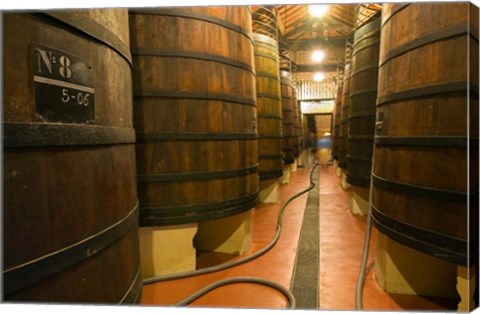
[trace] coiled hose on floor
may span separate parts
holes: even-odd
[[[318,159],[315,159],[312,169],[309,176],[310,186],[289,198],[282,206],[279,212],[277,221],[276,232],[273,238],[265,247],[251,255],[241,258],[237,260],[205,268],[198,270],[160,276],[148,278],[143,280],[143,285],[147,285],[153,283],[184,278],[216,272],[237,266],[253,260],[261,256],[266,253],[275,246],[279,239],[282,228],[282,219],[285,209],[291,201],[314,188],[315,184],[312,178],[314,171],[318,165]],[[237,283],[253,283],[268,286],[277,290],[284,294],[288,301],[288,308],[292,309],[295,308],[295,299],[292,293],[286,288],[275,282],[264,279],[252,277],[241,277],[234,277],[214,282],[213,284],[207,286],[174,304],[174,306],[184,306],[189,304],[209,292],[221,286]]]

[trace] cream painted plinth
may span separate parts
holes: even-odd
[[[351,207],[350,209],[352,214],[357,215],[364,215],[368,214],[369,206],[369,189],[367,189],[363,188],[352,185],[350,187],[351,203]]]
[[[198,251],[207,252],[214,252],[238,255],[245,253],[252,246],[252,221],[253,209],[248,210],[248,211],[235,215],[223,218],[201,222],[198,223],[198,231],[194,239],[194,246]]]
[[[280,184],[278,179],[269,179],[271,180],[267,180],[259,181],[259,201],[262,203],[277,203],[280,201],[279,190],[279,184]]]
[[[291,165],[289,164],[283,166],[283,175],[279,180],[280,184],[288,184],[290,183],[291,175]]]
[[[449,297],[453,298],[458,296],[456,287],[457,281],[457,268],[455,264],[439,259],[402,245],[379,232],[377,239],[375,265],[375,278],[377,282],[386,292],[394,294],[415,295],[443,297]]]
[[[340,178],[340,182],[341,188],[345,190],[350,188],[352,186],[347,182],[346,177],[347,179],[346,171],[342,169],[341,175]]]
[[[140,254],[142,270],[142,277],[144,279],[157,276],[195,270],[196,266],[196,251],[193,246],[193,240],[198,228],[198,223],[187,224],[171,226],[151,227],[140,227],[139,232]]]
[[[476,264],[470,268],[470,269],[464,266],[457,266],[457,291],[460,296],[461,300],[458,304],[457,310],[460,312],[470,312],[474,310],[476,306],[474,299],[474,294],[476,286],[476,276],[479,274],[476,274]]]
[[[292,164],[290,164],[290,167],[291,173],[295,173],[297,171],[298,163],[297,159],[296,158]]]

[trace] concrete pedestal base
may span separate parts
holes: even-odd
[[[342,189],[346,190],[346,189],[350,188],[351,185],[346,181],[346,171],[342,169],[341,176],[340,174],[341,181],[341,185]]]
[[[286,184],[290,183],[291,173],[291,165],[284,165],[283,168],[283,175],[279,180],[280,183],[282,184]]]
[[[252,242],[252,219],[253,209],[233,216],[224,218],[202,222],[198,222],[198,231],[194,239],[194,246],[199,251],[224,253],[238,255],[245,253],[251,246]]]
[[[336,171],[336,175],[337,177],[341,177],[343,170],[343,169],[338,166],[338,162],[337,164]]]
[[[297,160],[297,167],[306,167],[307,165],[312,163],[311,159],[310,161],[309,158],[309,151],[307,150],[302,150],[298,159]]]
[[[458,305],[457,310],[460,312],[469,312],[474,310],[476,306],[474,299],[474,295],[476,284],[475,277],[479,274],[476,274],[476,266],[474,265],[469,269],[463,266],[457,266],[457,283],[456,287],[461,300]]]
[[[193,246],[193,239],[197,231],[198,225],[197,223],[172,226],[152,227],[143,227],[139,228],[140,253],[142,270],[142,277],[144,279],[157,276],[195,270],[196,266],[196,252]]]
[[[369,189],[367,189],[351,185],[350,187],[351,199],[351,213],[355,215],[364,215],[368,214],[369,206]]]
[[[412,249],[402,245],[382,234],[378,232],[375,265],[375,277],[377,282],[386,292],[394,294],[416,295],[444,297],[458,297],[456,286],[457,280],[457,269],[456,265]]]
[[[259,201],[262,203],[278,203],[280,200],[279,192],[278,187],[279,189],[279,183],[278,179],[273,179],[269,180],[259,181]]]
[[[290,166],[291,172],[294,173],[297,171],[297,167],[298,163],[296,158],[292,164],[290,164]]]

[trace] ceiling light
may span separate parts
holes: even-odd
[[[309,5],[309,12],[312,16],[317,17],[321,17],[325,15],[328,10],[328,6],[329,7],[327,4],[316,4],[314,5]]]
[[[321,72],[316,72],[318,73],[315,73],[313,78],[315,82],[316,81],[319,82],[323,80],[325,78],[325,74]]]
[[[325,55],[323,51],[319,50],[317,50],[313,52],[311,56],[312,61],[316,62],[320,62],[324,59]]]

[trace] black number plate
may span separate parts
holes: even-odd
[[[92,66],[85,60],[71,54],[46,47],[37,45],[32,45],[35,95],[35,100],[37,113],[44,119],[51,122],[80,123],[87,123],[92,124],[94,121],[94,90],[92,80]]]

